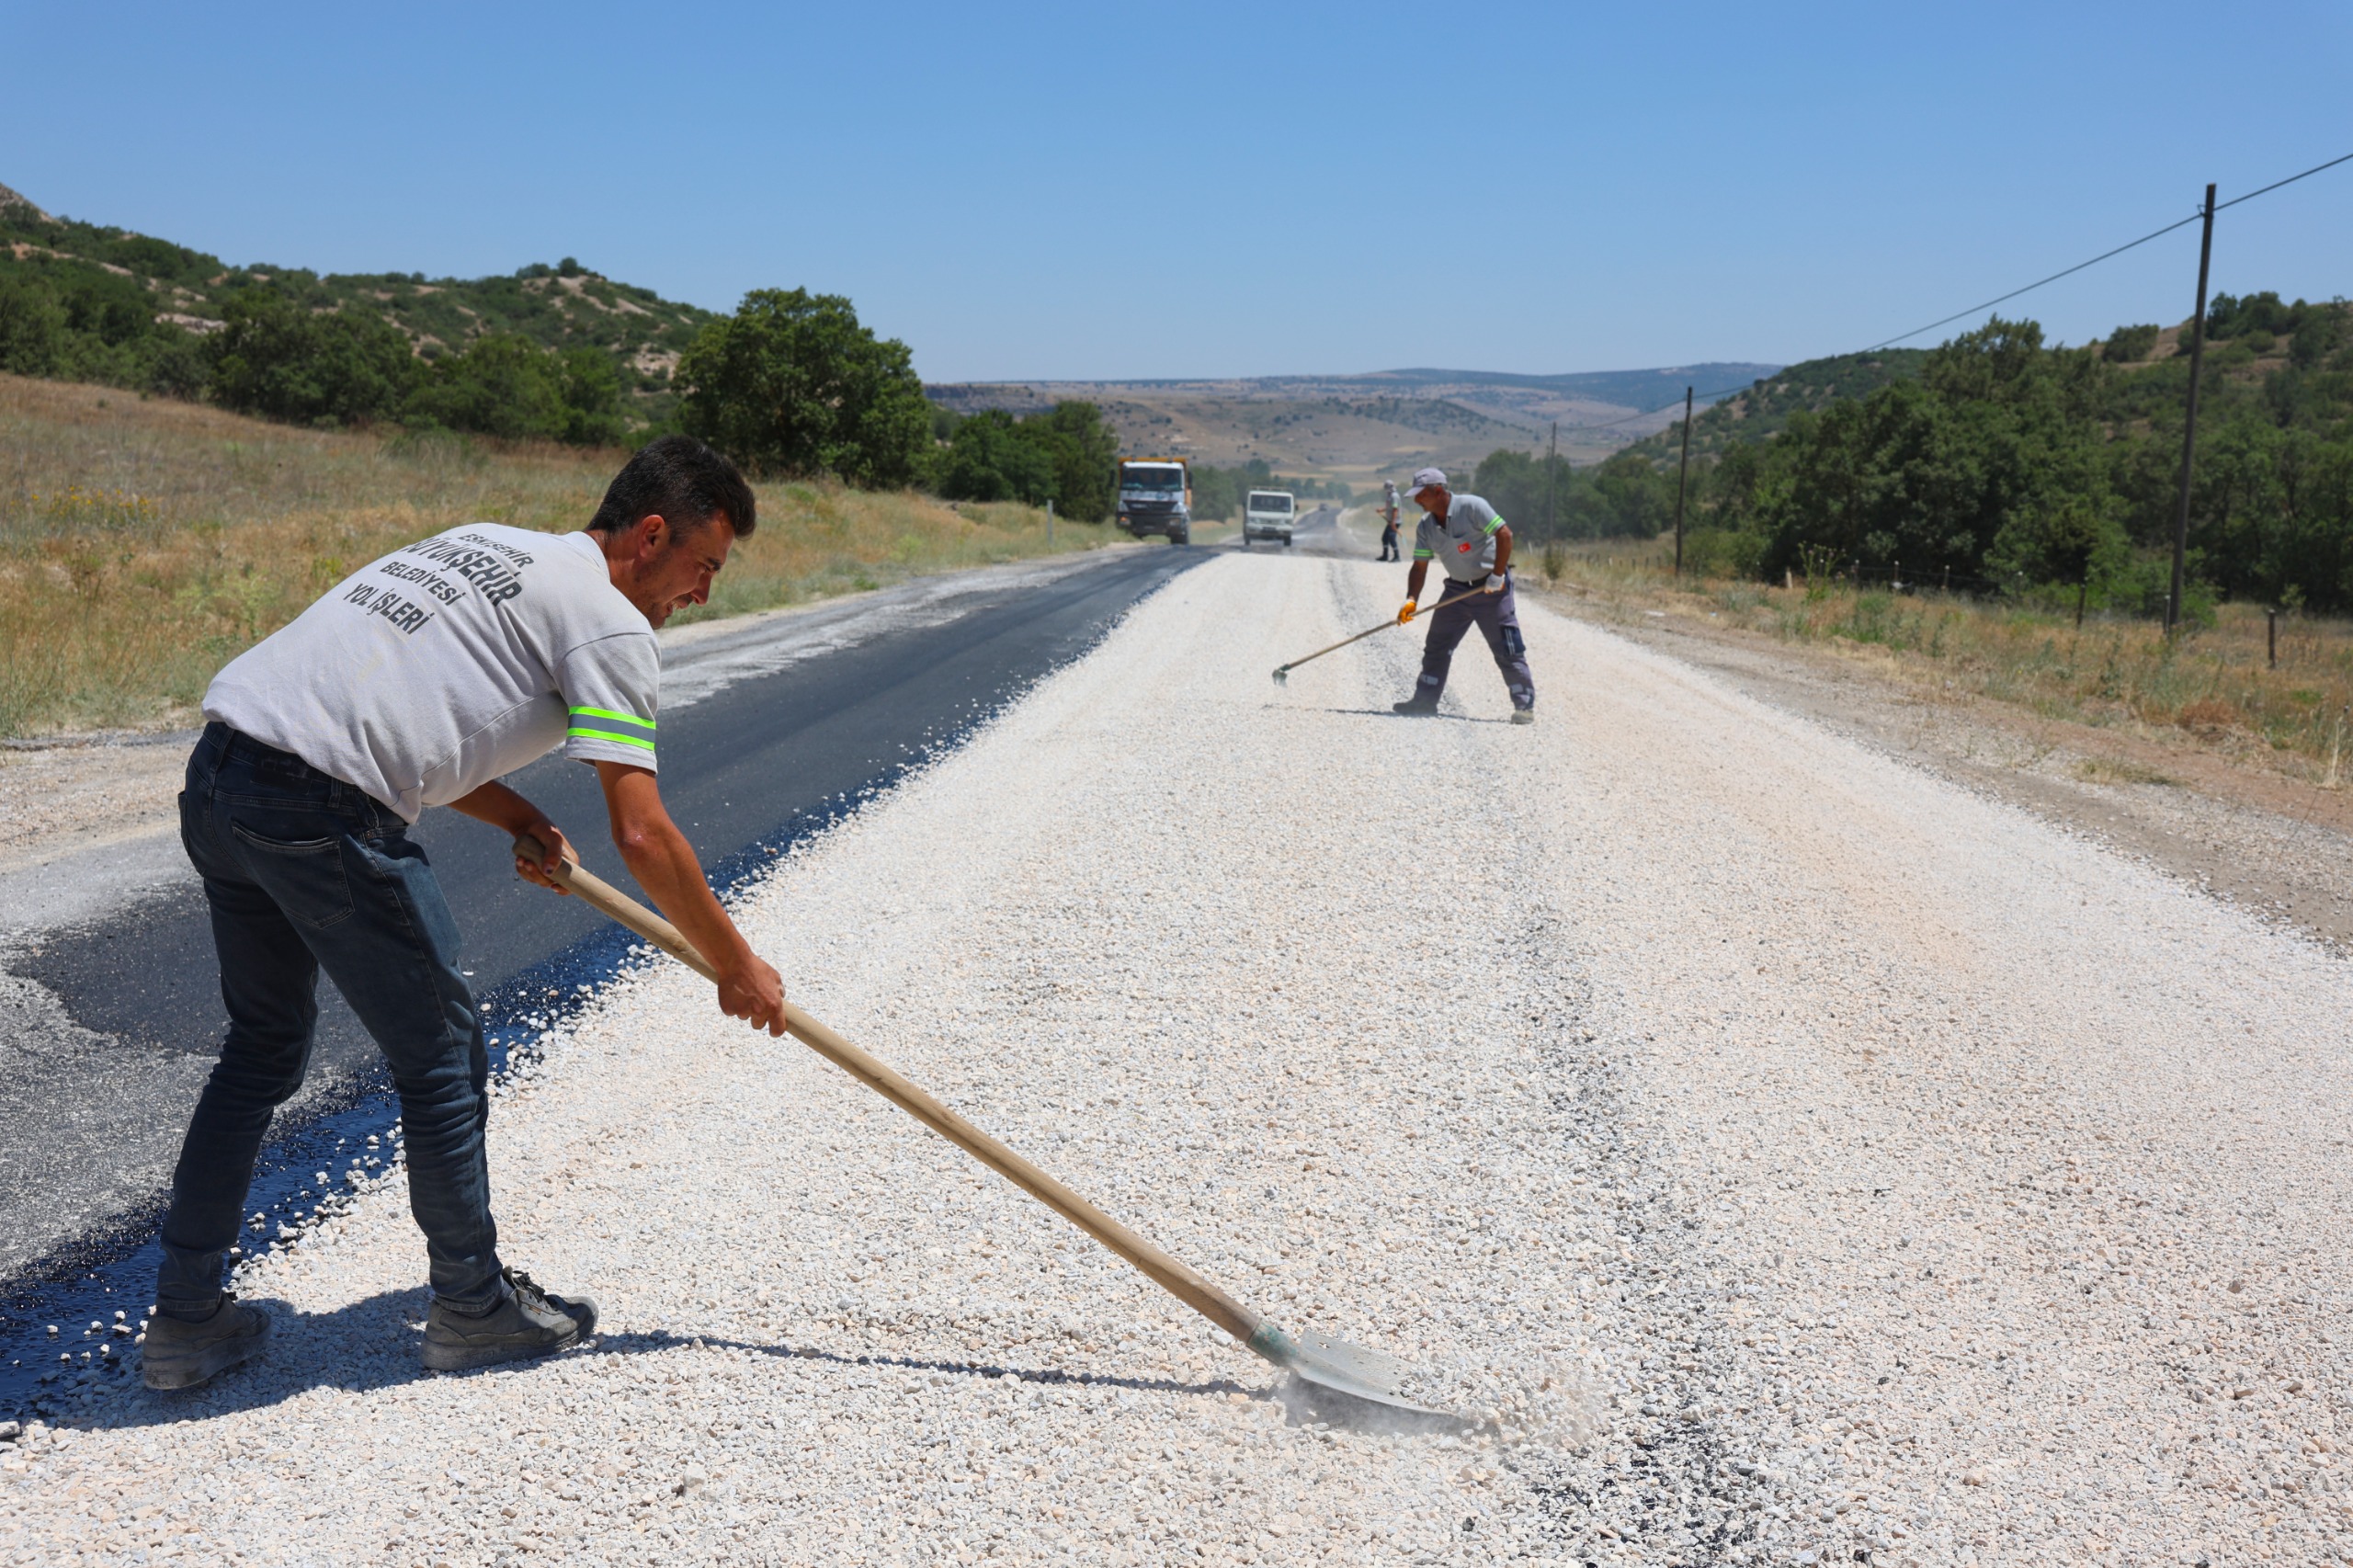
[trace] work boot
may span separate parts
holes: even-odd
[[[1413,697],[1392,704],[1392,711],[1405,715],[1435,715],[1438,710],[1438,700],[1434,697],[1427,699],[1418,694]]]
[[[1517,725],[1532,724],[1537,721],[1532,708],[1517,708],[1512,712],[1510,722]]]
[[[220,1372],[253,1358],[267,1341],[272,1324],[268,1314],[258,1308],[238,1302],[233,1293],[225,1293],[210,1316],[198,1322],[156,1313],[147,1322],[142,1357],[142,1381],[146,1388],[162,1392],[200,1387]]]
[[[430,1309],[422,1358],[424,1367],[437,1372],[460,1371],[551,1354],[572,1346],[593,1335],[597,1316],[594,1303],[585,1298],[560,1296],[539,1288],[528,1275],[510,1267],[502,1270],[501,1300],[483,1315],[468,1315],[436,1300]]]

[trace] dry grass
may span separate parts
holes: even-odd
[[[1593,604],[1629,618],[1652,608],[1787,641],[1881,653],[1898,674],[1938,687],[1974,693],[2074,722],[2166,731],[2209,750],[2335,790],[2353,768],[2353,623],[2302,615],[2281,619],[2277,668],[2268,664],[2266,616],[2256,606],[2222,605],[2213,623],[2170,642],[2151,621],[2093,619],[2078,631],[2069,614],[1927,593],[1901,595],[1834,584],[1774,586],[1745,581],[1673,579],[1661,546],[1618,543],[1567,548],[1545,559],[1554,580],[1584,591]]]
[[[210,675],[226,660],[276,629],[351,570],[398,545],[465,521],[489,520],[560,532],[584,524],[625,453],[290,428],[121,392],[0,375],[0,734],[188,722]],[[935,571],[1045,553],[1043,513],[1018,506],[964,506],[961,512],[924,497],[795,483],[760,486],[761,527],[735,553],[704,617],[745,612]],[[1101,546],[1115,535],[1062,520],[1055,530],[1059,550]]]

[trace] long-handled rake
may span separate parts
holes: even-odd
[[[787,1002],[784,1020],[788,1032],[1055,1210],[1266,1360],[1290,1374],[1282,1400],[1294,1413],[1395,1431],[1463,1426],[1463,1418],[1414,1404],[1398,1392],[1408,1369],[1386,1355],[1316,1335],[1295,1336],[1230,1296],[1215,1283],[1118,1221],[996,1139],[987,1134],[892,1068]],[[671,923],[568,859],[553,878],[585,902],[714,982],[718,971]],[[527,835],[514,843],[518,858],[543,864],[544,848]]]
[[[1392,617],[1366,630],[1276,668],[1272,673],[1275,683],[1279,686],[1287,684],[1287,674],[1302,665],[1394,626],[1407,623],[1395,617]],[[1446,601],[1448,597],[1442,594],[1440,598],[1415,607],[1416,619],[1425,611],[1434,609]]]
[[[1304,664],[1310,664],[1330,653],[1336,653],[1350,642],[1361,642],[1377,631],[1387,631],[1392,626],[1404,626],[1397,617],[1389,617],[1378,626],[1368,626],[1351,638],[1343,638],[1330,647],[1320,647],[1313,653],[1276,666],[1276,685],[1289,685],[1292,671]],[[1415,615],[1420,615],[1431,605],[1415,605]]]

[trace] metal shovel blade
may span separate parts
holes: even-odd
[[[1287,685],[1288,666],[1279,667],[1273,671],[1273,681],[1279,686]]]
[[[1463,1416],[1415,1404],[1401,1392],[1410,1369],[1391,1357],[1342,1341],[1309,1335],[1291,1340],[1285,1366],[1291,1375],[1277,1395],[1294,1420],[1320,1420],[1368,1430],[1406,1432],[1460,1428],[1467,1424]]]

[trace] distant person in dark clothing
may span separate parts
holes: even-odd
[[[1381,513],[1385,523],[1381,537],[1381,552],[1378,560],[1384,562],[1399,561],[1399,507],[1396,489],[1392,482],[1384,482],[1385,499]]]

